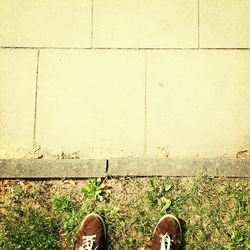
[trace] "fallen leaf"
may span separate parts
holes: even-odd
[[[35,148],[34,147],[33,152],[36,152],[42,148],[39,146]]]
[[[20,180],[19,184],[24,192],[25,191],[26,191],[32,188],[32,184],[30,183],[25,183],[21,181]]]
[[[4,180],[2,184],[4,187],[12,187],[17,185],[17,182],[16,181]]]
[[[241,159],[250,159],[250,150],[245,150],[247,149],[243,150],[240,150],[238,153],[237,151],[236,158]]]
[[[38,155],[37,155],[36,159],[42,159],[44,157],[42,153]]]
[[[72,186],[76,186],[76,183],[72,180],[66,180],[62,183],[66,184],[70,184]]]

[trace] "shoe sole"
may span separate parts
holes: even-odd
[[[153,234],[154,236],[157,227],[161,221],[168,217],[170,217],[174,219],[175,219],[179,226],[180,230],[180,239],[182,242],[182,230],[180,222],[177,218],[177,217],[174,216],[170,214],[167,214],[165,215],[160,219],[155,228]]]
[[[83,225],[87,218],[91,216],[95,216],[99,218],[101,221],[104,229],[105,241],[106,239],[106,229],[104,221],[101,216],[95,213],[90,213],[92,214],[88,214],[84,219],[81,224],[80,228],[82,228]]]

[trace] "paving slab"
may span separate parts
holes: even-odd
[[[166,153],[170,157],[180,157],[182,158],[191,157],[209,158],[226,157],[234,158],[239,150],[250,148],[250,90],[249,86],[250,76],[250,50],[198,50],[194,51],[147,51],[147,142],[148,156],[164,157]]]
[[[45,0],[41,1],[27,0],[23,1],[15,0],[0,0],[1,11],[0,12],[0,38],[0,46],[15,47],[91,47],[91,0]]]
[[[108,174],[112,176],[177,176],[196,176],[201,174],[205,174],[208,176],[217,177],[215,176],[224,177],[250,177],[250,160],[246,159],[242,160],[236,159],[198,159],[178,158],[174,159],[154,158],[111,158],[109,161],[109,167]]]
[[[0,178],[65,178],[75,178],[98,177],[102,177],[106,176],[106,159],[86,159],[84,160],[80,159],[64,160],[42,159],[36,160],[26,159],[22,159],[10,160],[4,159],[0,161]]]
[[[204,48],[249,48],[250,46],[250,1],[248,0],[200,0],[200,46]]]
[[[27,151],[32,148],[34,117],[35,103],[36,81],[37,52],[33,50],[22,50],[0,49],[0,158],[16,158],[23,157]]]
[[[37,143],[44,149],[57,154],[63,150],[65,152],[80,151],[80,158],[107,158],[111,156],[125,156],[142,154],[144,149],[144,108],[145,86],[144,68],[145,64],[143,51],[98,50],[42,50],[40,56],[38,90],[37,115]]]
[[[94,1],[93,24],[93,46],[96,47],[140,48],[178,48],[189,47],[194,48],[198,46],[198,0],[160,0],[156,1],[148,0],[118,0],[102,0],[100,1]]]

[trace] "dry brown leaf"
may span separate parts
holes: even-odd
[[[33,152],[36,152],[42,148],[39,146],[35,148],[34,147]]]
[[[62,183],[66,184],[70,184],[70,185],[75,187],[76,185],[76,183],[72,180],[66,180]]]
[[[37,155],[36,159],[42,159],[44,157],[42,153],[38,155]]]
[[[19,184],[24,192],[25,191],[26,191],[32,188],[32,184],[30,183],[25,183],[21,181],[20,180]]]
[[[2,184],[4,187],[13,187],[17,185],[17,181],[4,180]]]
[[[72,153],[66,152],[66,153],[64,152],[60,152],[62,153],[58,155],[58,159],[80,159],[80,153],[81,152],[77,151]]]
[[[26,159],[41,159],[45,156],[44,155],[42,151],[40,146],[37,147],[27,153],[24,157]]]
[[[236,158],[243,159],[250,159],[250,150],[240,150],[238,153],[237,151]]]

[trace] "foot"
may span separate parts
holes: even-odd
[[[181,230],[181,226],[179,221],[175,216],[171,215],[167,215],[163,216],[158,223],[154,231],[152,241],[152,250],[181,250],[181,236],[182,238]]]
[[[99,215],[95,214],[90,214],[85,217],[85,218],[82,223],[77,237],[75,250],[101,250],[105,249],[106,232],[104,223],[102,219]]]

